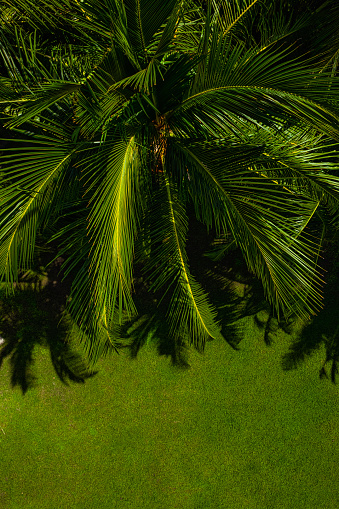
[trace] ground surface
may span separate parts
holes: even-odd
[[[249,319],[246,338],[241,342],[241,351],[235,352],[226,343],[208,342],[204,356],[194,352],[190,355],[191,369],[187,371],[175,371],[166,358],[157,356],[149,346],[142,350],[137,360],[130,361],[125,354],[115,355],[100,362],[98,374],[84,385],[67,387],[62,385],[54,374],[46,350],[37,350],[36,370],[38,377],[37,386],[24,396],[9,387],[8,362],[0,371],[0,509],[280,509],[337,509],[339,505],[339,388],[318,377],[322,354],[321,350],[297,371],[283,372],[280,366],[280,357],[287,349],[288,336],[267,348]]]

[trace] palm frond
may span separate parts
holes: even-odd
[[[158,0],[127,0],[124,2],[126,15],[127,27],[130,37],[137,52],[145,52],[147,47],[155,33],[156,33],[167,20],[173,10],[180,2],[177,0],[172,0],[165,2]]]
[[[219,25],[224,35],[229,34],[232,30],[238,24],[243,22],[243,18],[247,15],[253,10],[257,8],[259,3],[258,0],[235,0],[231,2],[224,0],[211,0],[215,11],[214,16],[213,22]]]
[[[29,266],[35,246],[35,235],[45,210],[49,203],[50,197],[57,188],[57,182],[63,179],[63,174],[71,162],[75,149],[70,144],[55,143],[30,140],[28,146],[21,148],[16,147],[4,149],[2,157],[2,178],[0,219],[1,229],[1,243],[0,254],[1,276],[5,281],[13,283],[17,277],[18,269]],[[27,140],[19,140],[23,144],[27,144]]]
[[[84,332],[89,335],[89,341],[95,340],[98,333],[107,341],[107,330],[115,320],[121,321],[126,313],[132,316],[135,312],[135,306],[132,299],[132,267],[134,244],[138,213],[138,176],[140,156],[134,135],[127,135],[126,138],[115,137],[113,141],[101,147],[88,149],[87,156],[82,158],[84,196],[89,208],[89,213],[79,218],[79,226],[73,229],[72,237],[67,226],[60,230],[55,238],[70,237],[63,249],[73,254],[67,259],[68,273],[76,266],[69,307],[70,313]]]
[[[79,90],[80,86],[79,84],[71,83],[62,83],[58,82],[54,84],[48,84],[41,87],[43,89],[18,100],[18,102],[24,101],[24,112],[7,123],[7,127],[11,128],[19,126],[33,118],[60,101],[62,99]]]
[[[167,112],[166,118],[174,122],[186,115],[193,115],[199,123],[201,117],[208,116],[216,123],[224,111],[224,118],[229,114],[234,115],[267,125],[283,123],[288,118],[294,118],[296,122],[303,121],[338,139],[338,117],[335,105],[338,99],[338,85],[328,73],[317,74],[311,63],[289,55],[292,48],[274,48],[245,50],[240,46],[234,46],[230,40],[221,36],[215,29],[210,37],[209,52],[204,61],[204,65],[199,65],[187,97],[175,108]]]
[[[216,312],[208,301],[207,295],[189,271],[187,255],[185,249],[185,239],[188,225],[186,215],[175,190],[170,182],[169,177],[165,176],[163,184],[154,202],[155,207],[153,211],[154,223],[150,233],[153,250],[145,271],[150,275],[152,282],[151,289],[155,291],[165,288],[164,294],[170,292],[170,301],[168,311],[168,318],[171,334],[188,334],[192,343],[196,348],[203,350],[205,342],[208,338],[221,337],[220,328],[216,322]]]
[[[215,319],[229,312],[217,299],[217,308],[210,304],[204,277],[194,278],[194,255],[185,239],[194,224],[191,213],[206,226],[206,238],[213,234],[238,246],[250,272],[263,284],[266,296],[277,313],[308,315],[321,308],[322,271],[318,267],[324,241],[319,218],[324,209],[333,222],[338,221],[338,176],[339,101],[336,21],[339,11],[331,3],[301,0],[296,7],[284,0],[212,0],[204,2],[193,0],[74,0],[8,0],[0,8],[0,92],[1,132],[10,148],[4,150],[1,163],[0,214],[0,260],[3,279],[14,283],[18,271],[28,265],[33,255],[36,232],[45,228],[65,258],[64,272],[73,282],[68,307],[77,335],[83,339],[93,360],[110,348],[118,348],[114,331],[136,315],[133,293],[134,244],[139,230],[140,264],[146,264],[148,282],[160,305],[151,320],[140,327],[141,343],[154,327],[181,348],[187,338],[201,351],[207,338],[221,337],[221,329]],[[158,318],[167,315],[162,330]]]

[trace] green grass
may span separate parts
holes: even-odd
[[[64,387],[53,372],[47,352],[40,347],[36,354],[37,387],[22,396],[19,389],[11,390],[9,383],[8,361],[0,371],[0,509],[222,509],[337,509],[339,505],[338,472],[339,392],[337,387],[317,377],[323,353],[319,351],[298,370],[285,372],[280,368],[281,356],[288,348],[288,336],[283,335],[270,347],[266,347],[259,332],[254,329],[252,320],[248,319],[246,338],[240,344],[241,350],[237,353],[226,344],[215,341],[207,344],[204,356],[192,351],[190,355],[191,370],[182,371],[172,368],[167,358],[158,356],[149,345],[143,349],[137,359],[131,361],[126,354],[114,355],[99,362],[100,373],[83,385]]]

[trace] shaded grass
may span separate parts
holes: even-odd
[[[338,464],[339,395],[337,387],[319,378],[318,373],[324,352],[320,349],[296,371],[282,371],[281,358],[288,349],[290,337],[280,331],[271,347],[265,345],[261,334],[254,326],[253,317],[245,321],[245,336],[237,353],[225,343],[208,342],[203,356],[191,350],[189,361],[191,369],[182,371],[172,367],[168,358],[158,356],[149,344],[141,350],[137,359],[130,360],[126,352],[101,360],[98,365],[99,373],[83,386],[64,387],[53,371],[47,351],[40,347],[35,350],[37,385],[23,397],[19,389],[10,389],[8,363],[0,370],[0,509],[142,509],[216,509],[220,508],[235,509],[336,509],[339,505],[339,492],[337,488]]]

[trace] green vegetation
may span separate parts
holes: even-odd
[[[0,470],[1,474],[0,509],[176,509],[337,509],[339,502],[337,486],[338,463],[339,397],[337,387],[316,377],[324,356],[323,347],[298,370],[285,372],[281,369],[281,356],[287,351],[289,338],[281,332],[270,348],[266,346],[252,319],[247,319],[244,339],[237,353],[219,340],[208,342],[203,356],[193,350],[189,354],[190,370],[173,369],[167,357],[159,357],[149,343],[132,362],[124,352],[101,360],[97,366],[99,373],[84,385],[68,388],[61,384],[53,370],[48,351],[39,347],[34,356],[37,386],[22,397],[19,389],[12,390],[9,384],[10,374],[7,362],[0,372]]]
[[[9,0],[1,7],[0,107],[4,147],[2,151],[0,201],[0,277],[11,285],[36,261],[38,237],[57,249],[51,258],[63,256],[61,271],[70,281],[66,310],[75,335],[83,340],[92,363],[109,349],[118,349],[132,324],[141,344],[151,332],[169,339],[178,351],[189,344],[202,352],[208,339],[228,339],[226,305],[220,297],[214,300],[212,291],[220,268],[233,269],[237,260],[246,267],[248,286],[260,285],[261,300],[278,319],[309,318],[322,308],[323,271],[320,262],[327,241],[337,227],[339,188],[337,151],[339,135],[337,6],[329,2],[300,2],[293,8],[284,0],[199,1],[65,0],[37,1]],[[208,261],[201,267],[203,254]]]
[[[339,362],[338,279],[339,143],[339,6],[335,0],[167,0],[5,0],[0,9],[0,509],[337,509],[339,397],[335,383]]]

